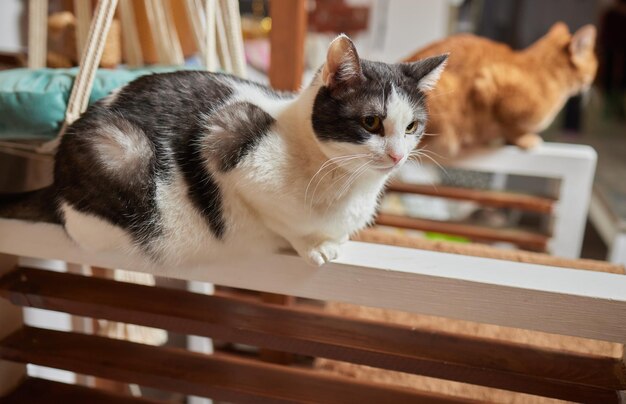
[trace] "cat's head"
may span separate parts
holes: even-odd
[[[371,170],[385,174],[402,165],[419,142],[425,129],[427,116],[425,93],[435,85],[445,66],[447,55],[438,56],[411,63],[390,64],[361,60],[351,40],[346,35],[339,35],[329,46],[326,63],[320,70],[313,83],[317,90],[312,111],[312,126],[323,153],[343,166],[354,169]]]
[[[545,39],[551,43],[562,59],[566,61],[568,67],[572,74],[568,75],[571,79],[570,84],[574,92],[585,90],[589,88],[595,77],[598,66],[598,61],[594,50],[596,39],[596,28],[592,25],[586,25],[577,30],[574,34],[571,34],[566,24],[559,22],[552,26]]]

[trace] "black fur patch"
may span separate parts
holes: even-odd
[[[199,131],[192,135],[186,143],[176,152],[176,158],[189,188],[188,195],[198,210],[206,219],[211,230],[218,239],[222,238],[226,230],[222,211],[221,192],[218,185],[211,174],[207,171],[206,162],[202,152],[201,142],[203,134]]]
[[[273,117],[257,106],[248,102],[239,102],[224,106],[211,115],[207,121],[207,125],[213,129],[203,142],[209,158],[218,159],[220,170],[227,172],[233,169],[258,143],[267,132],[275,121]]]
[[[361,60],[362,73],[366,79],[339,91],[331,91],[326,87],[322,87],[315,98],[312,117],[313,128],[318,138],[323,141],[334,141],[361,144],[372,136],[378,136],[367,131],[361,125],[361,118],[368,115],[376,115],[384,119],[387,115],[386,104],[394,85],[398,91],[403,92],[414,105],[416,117],[426,115],[425,94],[418,89],[419,80],[436,66],[426,66],[422,69],[406,69],[404,65],[397,64],[391,65],[383,63]]]
[[[56,193],[52,186],[33,191],[13,194],[0,194],[0,217],[18,219],[38,222],[59,223],[61,219],[59,215],[56,197]]]

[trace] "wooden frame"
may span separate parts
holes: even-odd
[[[160,268],[139,259],[110,253],[92,254],[78,249],[59,226],[0,219],[0,253],[115,268],[135,269],[158,275],[266,292],[379,307],[615,342],[626,343],[626,275],[566,268],[559,266],[542,265],[360,242],[348,242],[339,260],[319,268],[309,267],[301,258],[291,255],[256,256],[194,268]],[[0,294],[19,305],[62,311],[72,314],[167,328],[173,331],[240,342],[265,348],[350,361],[357,363],[563,399],[597,402],[618,402],[616,390],[626,390],[626,368],[623,361],[556,352],[443,333],[432,333],[309,312],[298,308],[171,290],[39,270],[19,269],[0,279]],[[413,399],[440,402],[445,398],[425,393],[312,375],[283,367],[227,357],[175,352],[160,347],[140,348],[131,343],[113,342],[104,338],[27,328],[0,342],[0,357],[16,361],[58,367],[102,377],[175,389],[179,392],[247,401],[259,394],[278,399],[314,399],[319,382],[332,386],[337,397],[349,397],[354,389],[372,397],[387,394],[392,402]],[[190,370],[177,374],[150,365],[142,371],[142,360],[159,354]],[[263,375],[265,382],[253,387],[238,379],[221,382],[214,370],[220,368],[254,379]],[[86,363],[92,351],[104,359]],[[503,359],[509,354],[519,359],[510,363]],[[46,346],[32,345],[34,341],[48,341]],[[24,371],[17,368],[14,374],[21,378]],[[331,400],[325,391],[318,399]],[[545,368],[541,361],[549,361],[552,366]],[[191,369],[205,369],[195,374]]]
[[[1,219],[0,227],[0,253],[46,259],[54,259],[109,268],[131,269],[163,276],[207,282],[226,286],[323,300],[338,301],[408,311],[500,325],[624,343],[626,339],[626,322],[620,321],[626,311],[626,277],[617,274],[572,270],[554,267],[493,260],[479,257],[469,257],[357,242],[347,242],[339,259],[318,269],[313,269],[297,256],[277,255],[243,258],[239,260],[186,269],[158,268],[138,259],[110,253],[91,254],[79,249],[66,235],[60,226]]]
[[[187,269],[159,268],[134,258],[111,254],[89,254],[76,247],[59,226],[0,219],[0,253],[50,259],[108,267],[137,269],[153,274],[281,294],[389,308],[622,343],[626,342],[626,324],[621,320],[626,312],[626,275],[582,270],[350,241],[338,261],[320,268],[312,268],[293,255],[261,256]],[[297,308],[158,288],[40,270],[20,269],[0,279],[0,294],[18,305],[62,311],[72,314],[167,328],[173,331],[234,341],[266,348],[324,357],[569,400],[583,399],[587,402],[618,402],[615,391],[626,389],[626,368],[621,360],[571,354],[442,333],[421,331],[313,312]],[[60,367],[105,378],[119,376],[125,381],[172,388],[180,392],[247,401],[256,394],[276,394],[275,399],[312,399],[319,383],[335,386],[336,397],[349,397],[354,388],[372,396],[387,394],[392,402],[414,399],[439,402],[449,399],[424,393],[317,376],[271,365],[224,357],[182,353],[156,347],[139,349],[136,344],[112,342],[104,338],[27,328],[0,343],[0,356],[14,361]],[[190,366],[184,383],[174,381],[177,375],[162,369],[142,370],[142,360],[164,354],[179,366]],[[216,367],[254,378],[264,373],[266,382],[254,387],[231,380],[228,385],[215,385]],[[84,363],[94,349],[99,359],[90,364]],[[32,345],[33,340],[46,341],[47,347]],[[519,358],[512,362],[505,361],[507,354]],[[291,389],[290,384],[302,386],[302,391]],[[206,369],[193,376],[191,369]],[[550,361],[551,367],[543,367],[543,361]],[[545,262],[557,262],[546,255]],[[17,367],[16,377],[24,376]]]
[[[444,166],[488,173],[522,175],[555,179],[559,180],[558,201],[542,198],[505,194],[494,192],[469,191],[446,188],[432,190],[422,186],[413,187],[403,184],[390,187],[392,191],[420,193],[433,196],[437,194],[445,198],[460,199],[475,201],[487,206],[499,207],[504,206],[542,213],[552,213],[554,222],[553,231],[550,238],[536,234],[517,230],[513,232],[503,232],[496,229],[482,229],[459,223],[451,223],[446,228],[446,223],[430,221],[415,223],[406,223],[405,227],[444,232],[449,230],[476,240],[492,241],[498,239],[534,250],[547,251],[553,255],[570,258],[576,258],[580,256],[587,215],[590,203],[597,156],[596,152],[590,146],[553,143],[545,143],[533,151],[524,151],[514,146],[505,146],[500,148],[477,150],[452,161],[441,159],[440,163]],[[399,177],[403,183],[412,183],[415,173],[414,168],[409,166],[402,169]],[[398,225],[400,221],[385,217],[384,224]]]

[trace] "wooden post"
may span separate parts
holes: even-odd
[[[270,83],[274,89],[285,91],[294,91],[300,88],[304,67],[304,44],[307,25],[306,0],[270,0],[270,15],[272,19],[272,28],[270,33],[271,55],[269,74]]]
[[[15,306],[4,298],[0,298],[0,338],[3,338],[23,326],[23,313],[21,307]],[[4,396],[11,392],[22,380],[26,374],[26,365],[0,360],[0,397]],[[0,276],[13,270],[17,265],[17,257],[10,255],[0,254]]]

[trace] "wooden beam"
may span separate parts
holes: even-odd
[[[270,83],[274,89],[284,91],[295,91],[300,88],[304,67],[304,46],[307,23],[305,0],[270,0],[270,15],[272,19],[272,28],[270,32],[270,42],[271,46],[269,75]]]
[[[160,402],[143,398],[111,393],[111,392],[98,389],[56,382],[48,380],[35,378],[27,378],[22,384],[8,396],[2,399],[2,404],[24,404],[28,403],[39,404],[74,403],[103,404],[108,404],[112,403],[121,404],[156,404]]]
[[[160,266],[146,258],[111,252],[92,253],[81,249],[70,240],[60,226],[14,220],[0,219],[0,252],[36,258],[54,259],[109,268],[131,269],[160,276],[205,282],[231,287],[291,295],[320,300],[343,302],[526,329],[624,343],[626,339],[626,323],[623,319],[626,308],[626,275],[587,271],[487,258],[466,256],[361,242],[346,242],[336,260],[319,268],[313,268],[297,256],[288,254],[242,255],[191,267],[172,268]]]
[[[15,306],[5,299],[0,299],[0,338],[3,338],[23,326],[23,311],[21,307]],[[18,385],[26,375],[26,366],[24,365],[0,360],[0,397],[4,397]],[[8,273],[14,270],[17,266],[18,258],[15,256],[0,254],[0,276]]]
[[[474,241],[493,242],[507,242],[512,243],[522,248],[526,248],[535,251],[546,251],[549,237],[545,235],[525,230],[506,228],[502,229],[456,222],[449,222],[417,218],[398,215],[380,213],[376,219],[376,224],[387,226],[423,231],[435,232],[466,237]]]
[[[500,208],[510,208],[547,214],[552,213],[555,200],[548,198],[529,195],[520,193],[452,187],[436,185],[416,184],[394,181],[387,188],[387,192],[393,192],[414,194],[431,196],[459,200],[472,201],[484,206]]]
[[[0,293],[16,304],[167,329],[176,332],[210,337],[257,346],[378,367],[568,400],[605,396],[607,390],[626,389],[626,368],[621,360],[531,347],[520,344],[426,330],[342,317],[317,311],[259,303],[249,299],[193,294],[180,290],[166,289],[116,282],[109,280],[24,268],[0,278]]]
[[[94,336],[25,327],[0,342],[0,356],[13,361],[38,364],[186,394],[209,397],[213,399],[246,403],[308,402],[339,403],[351,402],[392,403],[418,402],[423,403],[467,402],[467,400],[450,398],[403,388],[361,382],[298,368],[292,368],[221,354],[205,355],[178,349],[152,346]]]

